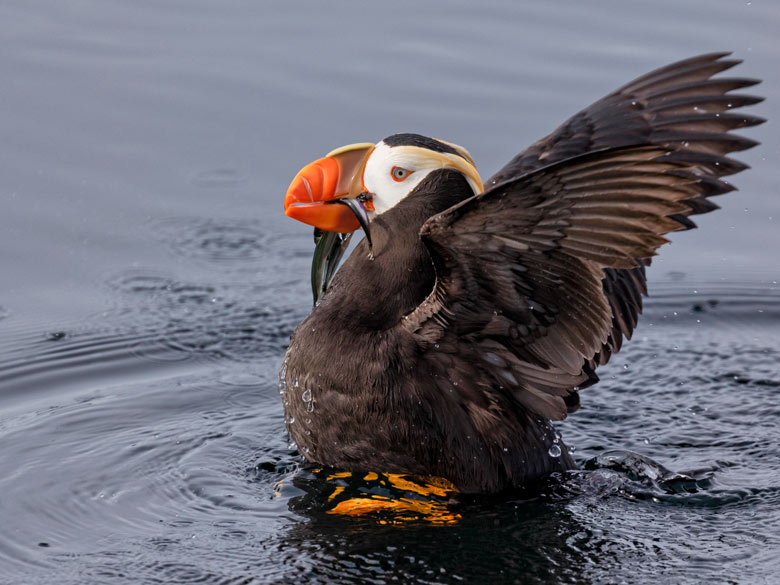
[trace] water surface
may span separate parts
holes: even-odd
[[[778,5],[763,1],[658,2],[647,5],[506,2],[354,3],[154,2],[11,0],[0,5],[0,391],[0,583],[548,583],[774,583],[780,549],[780,408],[780,276],[777,185],[780,181]],[[766,79],[756,91],[769,99],[750,111],[770,120],[748,134],[764,144],[737,157],[754,167],[733,179],[741,190],[718,200],[724,210],[700,218],[700,230],[675,235],[649,273],[652,298],[635,337],[601,374],[602,383],[582,393],[583,409],[558,427],[583,469],[553,481],[541,496],[529,501],[463,501],[458,523],[442,526],[421,522],[398,526],[325,514],[325,486],[304,469],[285,435],[276,377],[290,333],[310,308],[308,272],[312,246],[310,230],[281,216],[282,193],[299,167],[337,146],[410,130],[466,145],[485,176],[583,106],[641,73],[681,57],[729,49],[745,60],[737,74]]]

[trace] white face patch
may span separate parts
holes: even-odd
[[[374,194],[373,202],[375,210],[372,215],[381,214],[393,207],[405,197],[432,171],[437,167],[432,166],[430,161],[425,161],[415,149],[406,148],[402,146],[391,147],[383,142],[379,142],[366,163],[363,178],[363,183],[367,191]],[[403,180],[397,180],[393,174],[393,169],[402,169],[409,172]],[[403,174],[396,171],[396,176]]]
[[[374,194],[373,203],[375,211],[369,214],[371,218],[387,211],[396,205],[433,171],[442,168],[450,168],[463,173],[476,193],[481,192],[482,186],[478,173],[471,163],[456,155],[441,153],[415,146],[390,146],[380,140],[366,162],[363,177],[363,185],[367,191]]]

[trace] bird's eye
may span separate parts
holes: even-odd
[[[399,182],[403,181],[413,172],[409,170],[398,166],[394,166],[391,171],[391,175],[393,180]]]

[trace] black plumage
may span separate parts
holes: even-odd
[[[412,133],[399,133],[386,138],[382,141],[389,146],[415,146],[427,149],[436,152],[447,153],[460,156],[463,155],[450,145],[436,139]]]
[[[727,92],[755,84],[755,80],[710,77],[739,63],[720,53],[688,59],[645,75],[575,115],[555,132],[526,149],[486,182],[486,191],[475,196],[463,175],[449,168],[433,172],[393,208],[372,220],[373,260],[364,240],[336,275],[326,296],[294,334],[282,373],[288,428],[307,459],[346,470],[442,476],[465,492],[493,492],[526,486],[548,473],[573,467],[573,461],[548,422],[561,419],[579,406],[579,390],[596,381],[595,367],[606,362],[636,327],[646,289],[645,268],[668,232],[695,227],[689,216],[717,208],[708,198],[733,190],[722,178],[746,167],[725,155],[756,143],[728,131],[761,123],[760,118],[730,112],[731,108],[757,103],[761,98]]]

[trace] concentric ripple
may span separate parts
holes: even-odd
[[[148,227],[151,234],[167,245],[172,252],[182,257],[207,264],[210,268],[222,271],[263,271],[276,268],[276,273],[289,266],[289,258],[293,257],[305,263],[311,257],[312,247],[298,236],[276,234],[277,230],[263,222],[257,220],[225,219],[221,220],[196,218],[176,217],[153,221]]]
[[[256,374],[257,384],[225,385],[218,380],[229,373],[217,370],[209,375],[122,386],[95,392],[20,418],[1,420],[0,437],[4,445],[13,445],[14,459],[4,458],[0,464],[4,526],[0,540],[0,557],[23,574],[32,566],[50,569],[78,557],[86,575],[97,579],[111,565],[109,558],[124,564],[146,546],[163,553],[179,549],[170,545],[202,535],[201,546],[211,546],[205,527],[220,540],[233,542],[240,534],[248,537],[256,523],[274,522],[283,510],[273,492],[273,476],[264,487],[250,481],[252,461],[264,460],[263,451],[286,453],[281,414],[276,406],[275,376]],[[187,563],[174,563],[194,577],[204,572]],[[151,571],[150,557],[143,555],[136,560]],[[36,483],[36,498],[27,498],[27,488]],[[89,568],[96,557],[109,566]],[[12,512],[6,504],[17,501]],[[261,425],[268,429],[258,435]]]
[[[234,261],[240,262],[259,258],[267,250],[268,232],[261,229],[256,222],[242,221],[220,221],[188,218],[169,218],[155,222],[150,226],[153,232],[170,246],[172,250],[181,255],[215,263]]]
[[[277,355],[285,349],[296,324],[303,317],[299,308],[285,307],[283,303],[270,305],[260,301],[266,296],[264,285],[212,285],[181,281],[154,273],[134,272],[113,279],[111,285],[125,296],[119,303],[126,318],[153,335],[153,343],[139,346],[138,351],[143,354],[156,351],[155,347],[162,346],[171,352],[171,360],[177,355],[202,359],[225,359],[248,362],[270,355]]]
[[[649,303],[635,338],[601,371],[601,383],[583,392],[583,409],[557,426],[583,468],[551,479],[545,491],[530,500],[459,498],[447,524],[412,520],[382,525],[374,519],[329,514],[333,484],[304,469],[285,432],[275,381],[288,335],[302,315],[279,299],[265,307],[250,300],[262,297],[252,285],[190,283],[159,272],[139,270],[115,277],[109,284],[118,294],[116,310],[74,326],[62,325],[45,332],[17,329],[1,341],[0,381],[20,394],[29,392],[29,409],[4,410],[0,418],[0,513],[5,524],[0,536],[0,582],[49,583],[56,572],[58,583],[367,583],[394,577],[405,583],[499,582],[510,573],[525,583],[609,583],[617,575],[627,582],[647,582],[661,567],[689,585],[737,571],[745,580],[769,563],[780,542],[776,529],[780,504],[780,460],[777,455],[780,375],[780,329],[771,314],[777,300],[772,291],[748,310],[711,286],[708,295],[721,300],[715,309],[703,313],[693,308],[694,296],[666,297]],[[59,389],[41,402],[45,386]]]

